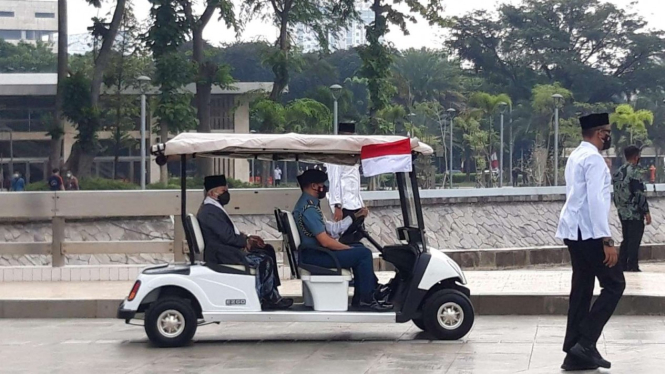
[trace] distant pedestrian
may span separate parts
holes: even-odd
[[[64,183],[61,176],[60,175],[60,171],[57,167],[52,170],[52,175],[49,177],[48,182],[49,189],[52,191],[64,191],[65,189]]]
[[[567,355],[561,368],[567,371],[584,370],[594,370],[599,367],[610,368],[612,364],[602,357],[596,346],[606,324],[611,317],[623,294],[625,287],[625,280],[621,267],[617,266],[618,258],[609,224],[609,215],[611,203],[611,175],[599,151],[611,148],[611,128],[608,113],[590,115],[580,118],[583,140],[579,146],[571,153],[567,161],[565,170],[566,192],[566,201],[561,212],[556,237],[563,240],[569,250],[573,272],[569,300],[568,318],[563,350]],[[592,303],[596,277],[599,281],[602,289],[599,297]]]
[[[20,191],[25,191],[25,181],[21,176],[20,172],[15,172],[13,178],[11,182],[11,191],[22,192]]]
[[[80,189],[78,179],[70,172],[72,171],[67,171],[66,175],[65,184],[65,190],[72,191],[78,190]]]
[[[274,184],[275,186],[279,186],[281,182],[282,176],[282,171],[279,166],[278,164],[273,171],[273,176]]]
[[[645,191],[645,186],[642,180],[642,174],[638,166],[640,158],[640,149],[632,145],[625,148],[624,153],[627,162],[613,175],[614,201],[622,226],[623,239],[620,249],[619,262],[625,272],[640,272],[638,264],[639,250],[645,227],[645,220],[647,225],[651,225],[651,217]]]

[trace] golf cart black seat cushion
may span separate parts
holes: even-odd
[[[297,249],[298,251],[307,250],[318,250],[328,253],[338,265],[337,268],[326,268],[303,263],[302,256],[299,256],[299,273],[309,275],[351,275],[350,270],[341,268],[330,250],[321,247],[311,248],[301,248],[301,240],[298,232],[296,223],[292,213],[288,211],[280,211],[283,218],[282,223],[282,228],[284,231],[284,235],[287,235],[289,246],[291,246],[291,250]]]
[[[186,226],[190,231],[193,241],[191,250],[198,254],[202,253],[205,249],[205,244],[200,226],[197,217],[192,214],[188,214],[186,218]],[[229,273],[246,274],[246,265],[216,264],[206,263],[207,267],[214,271],[222,273]],[[249,274],[256,275],[256,270],[250,267]],[[237,272],[230,270],[229,269],[237,270]]]

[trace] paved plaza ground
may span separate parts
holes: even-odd
[[[337,374],[372,373],[544,373],[558,373],[563,356],[561,349],[565,323],[565,317],[499,317],[479,316],[472,332],[461,341],[449,342],[431,341],[428,336],[410,323],[389,325],[351,324],[246,324],[238,323],[200,327],[192,346],[174,349],[157,349],[148,343],[141,327],[129,326],[118,320],[100,319],[0,320],[0,373],[130,374],[151,373],[190,373],[195,374],[226,373],[333,373]],[[619,317],[612,318],[599,344],[599,349],[613,364],[612,370],[599,372],[641,374],[662,373],[665,366],[665,319],[661,317]]]

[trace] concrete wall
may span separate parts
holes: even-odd
[[[559,213],[565,197],[559,193],[516,194],[521,190],[529,193],[528,189],[505,189],[498,192],[505,194],[517,193],[512,196],[492,195],[492,191],[488,189],[465,191],[422,191],[422,195],[442,196],[423,199],[428,241],[431,247],[440,249],[462,251],[482,249],[536,248],[561,246],[561,242],[554,237]],[[168,217],[147,219],[123,218],[67,221],[65,235],[66,241],[173,240],[173,220]],[[393,193],[372,193],[365,194],[371,213],[367,221],[370,234],[383,244],[395,243],[395,228],[401,225],[401,212]],[[49,242],[51,234],[50,222],[14,222],[0,223],[0,242]],[[280,239],[272,214],[243,214],[243,208],[230,210],[240,230],[247,233],[260,235],[269,240]],[[66,263],[75,264],[120,263],[150,263],[172,259],[172,255],[131,254],[127,255],[68,255]],[[654,223],[646,229],[643,244],[658,245],[665,243],[665,193],[651,193],[650,202]],[[0,266],[50,264],[50,256],[42,255],[17,256],[13,255],[1,255]],[[611,223],[615,240],[622,241],[620,223],[613,208],[611,215]],[[237,204],[239,194],[235,195]]]

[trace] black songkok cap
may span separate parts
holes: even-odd
[[[338,132],[347,133],[355,133],[355,123],[353,122],[340,122],[338,125]]]
[[[302,188],[310,184],[320,183],[324,183],[329,179],[326,173],[320,170],[314,169],[309,169],[304,171],[301,175],[297,177],[298,182],[301,187]]]
[[[206,191],[209,191],[214,188],[219,187],[226,186],[227,184],[226,177],[223,175],[218,175],[214,176],[206,176],[204,180],[204,186]]]
[[[597,113],[591,114],[586,116],[580,117],[579,121],[582,128],[584,130],[607,125],[610,123],[609,119],[609,115],[606,113]]]

